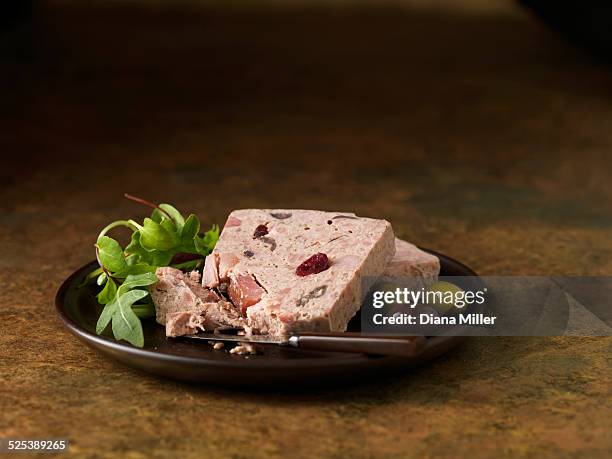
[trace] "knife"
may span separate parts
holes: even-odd
[[[240,336],[240,335],[217,333],[201,333],[182,336],[184,338],[208,341],[235,342],[242,342],[252,344],[271,344],[309,350],[339,352],[362,353],[372,355],[407,357],[414,357],[422,348],[427,340],[422,336],[391,336],[369,335],[351,332],[343,332],[341,333],[304,333],[292,335],[288,337],[276,337],[265,335]]]

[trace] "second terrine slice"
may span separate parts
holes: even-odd
[[[412,278],[419,279],[425,286],[429,285],[437,280],[440,270],[440,262],[437,257],[422,250],[407,241],[396,238],[395,243],[395,255],[387,266],[383,276],[408,279]]]
[[[395,242],[391,224],[384,220],[362,218],[350,213],[329,212],[309,210],[282,210],[247,209],[234,211],[230,214],[213,253],[207,257],[203,275],[203,286],[218,288],[246,315],[248,327],[255,333],[281,335],[302,331],[344,331],[349,321],[360,307],[364,293],[362,283],[364,279],[375,278],[382,274],[395,253]]]

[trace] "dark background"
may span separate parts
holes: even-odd
[[[77,2],[49,0],[17,15],[4,15],[0,43],[0,365],[3,387],[0,403],[0,436],[70,437],[73,450],[85,457],[147,456],[274,457],[290,451],[296,457],[461,457],[610,457],[610,338],[479,338],[419,371],[365,385],[294,394],[262,394],[184,385],[145,376],[98,357],[66,332],[53,312],[53,295],[63,279],[93,257],[93,243],[100,228],[113,219],[144,216],[144,210],[121,198],[125,191],[197,213],[206,224],[223,222],[230,210],[243,207],[294,207],[342,210],[390,220],[399,236],[447,254],[488,275],[608,275],[612,270],[611,213],[612,81],[604,47],[595,47],[569,33],[569,41],[516,2],[352,2],[264,3]]]

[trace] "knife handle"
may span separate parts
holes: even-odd
[[[307,350],[342,352],[363,353],[373,355],[395,356],[402,357],[413,357],[423,346],[425,342],[425,338],[421,336],[403,336],[399,337],[395,336],[363,335],[359,333],[342,332],[337,334],[329,333],[307,333],[291,336],[288,341],[291,346]]]

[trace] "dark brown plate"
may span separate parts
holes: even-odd
[[[166,339],[164,328],[151,319],[143,321],[145,344],[143,349],[133,347],[127,343],[115,341],[111,335],[97,336],[94,329],[101,309],[95,298],[95,285],[78,288],[86,275],[97,267],[96,262],[92,262],[75,271],[61,286],[56,296],[56,307],[59,315],[69,330],[88,345],[105,355],[134,368],[165,377],[187,381],[232,385],[262,385],[296,383],[326,383],[334,381],[362,379],[390,371],[400,371],[440,356],[463,341],[464,337],[429,337],[424,348],[415,358],[377,357],[360,354],[317,352],[274,346],[266,346],[261,354],[249,356],[234,355],[224,351],[215,351],[205,342],[195,342],[183,339]],[[441,260],[441,274],[447,276],[474,276],[474,282],[480,281],[475,272],[461,263],[428,249]],[[359,319],[354,319],[348,327],[359,330]]]

